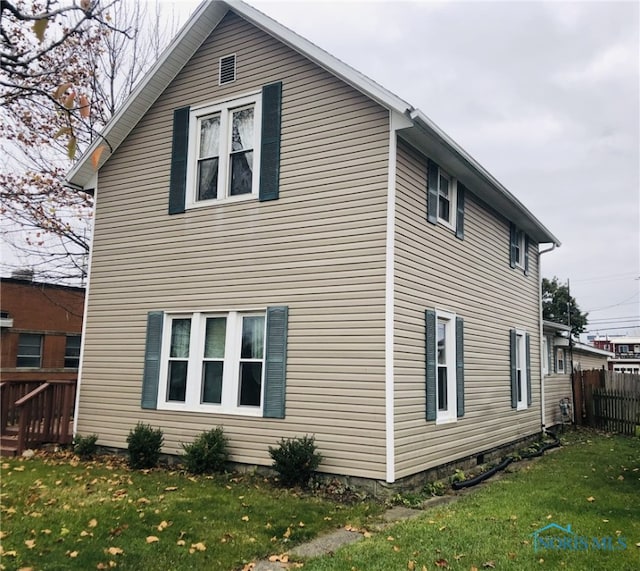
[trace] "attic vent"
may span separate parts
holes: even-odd
[[[219,85],[227,84],[235,81],[236,77],[236,56],[234,53],[233,55],[225,56],[219,59]]]

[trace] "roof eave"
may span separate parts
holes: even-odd
[[[431,157],[445,168],[454,171],[463,183],[477,196],[519,227],[538,243],[552,243],[559,247],[562,243],[511,193],[466,151],[421,111],[415,108],[409,115],[416,127],[400,133],[403,138],[422,149]]]

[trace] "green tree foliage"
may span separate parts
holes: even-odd
[[[556,276],[551,280],[543,278],[542,282],[542,297],[543,319],[550,321],[567,325],[570,324],[572,328],[572,334],[576,335],[584,331],[588,322],[588,313],[582,313],[574,297],[570,295],[569,289],[568,285],[561,284]]]

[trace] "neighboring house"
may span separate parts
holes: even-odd
[[[0,316],[1,338],[0,371],[3,380],[76,380],[78,371],[85,288],[64,286],[12,278],[1,278],[0,283]]]
[[[561,423],[560,400],[568,398],[572,404],[573,402],[571,372],[571,366],[570,335],[571,327],[548,321],[543,321],[542,360],[544,403],[544,418],[545,428],[550,428]]]
[[[595,347],[614,354],[608,361],[608,366],[609,370],[636,374],[640,373],[640,337],[598,337],[593,342]]]
[[[583,371],[598,369],[608,369],[608,360],[614,358],[615,354],[609,351],[596,348],[591,345],[574,341],[572,346],[573,358],[573,364],[574,370]]]
[[[203,3],[104,132],[113,150],[94,155],[95,145],[69,174],[69,184],[96,191],[97,203],[76,430],[81,434],[98,433],[101,445],[125,448],[128,432],[139,420],[164,429],[164,452],[180,455],[184,443],[217,424],[224,427],[234,462],[270,466],[269,448],[281,438],[313,434],[324,457],[321,471],[392,482],[446,463],[475,456],[541,432],[541,350],[539,244],[559,241],[510,193],[421,112],[245,3]]]

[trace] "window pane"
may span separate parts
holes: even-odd
[[[439,199],[439,215],[438,213],[439,218],[448,221],[450,220],[450,201],[440,196]]]
[[[242,362],[240,365],[240,391],[239,406],[260,406],[262,367],[262,362]]]
[[[203,119],[200,124],[200,145],[199,158],[210,157],[217,157],[219,153],[220,123],[220,117],[218,116]]]
[[[184,402],[186,393],[187,361],[169,361],[168,390],[168,400]]]
[[[217,187],[219,158],[211,158],[198,161],[198,200],[205,200],[217,198]]]
[[[448,197],[449,195],[449,180],[445,177],[441,175],[440,176],[440,192],[441,196]]]
[[[222,387],[223,365],[223,361],[211,361],[203,363],[203,376],[202,403],[221,403]]]
[[[233,112],[232,117],[232,152],[240,151],[249,149],[253,149],[254,129],[254,110],[251,108]]]
[[[225,350],[226,318],[207,318],[206,323],[204,358],[224,359]]]
[[[517,370],[517,401],[520,402],[522,401],[522,393],[523,395],[522,386],[522,372],[521,370]]]
[[[243,318],[241,358],[246,359],[262,359],[264,348],[264,316],[249,316]]]
[[[438,321],[438,327],[437,331],[438,335],[437,340],[437,361],[439,365],[446,365],[446,322]]]
[[[24,367],[37,368],[41,367],[41,358],[42,336],[41,334],[32,334],[24,333],[19,335],[18,344],[16,364],[17,367]]]
[[[438,367],[438,385],[437,389],[438,395],[438,410],[447,410],[448,399],[447,398],[447,367]]]
[[[65,368],[79,368],[80,343],[81,337],[77,336],[66,336],[66,345],[64,363]]]
[[[189,354],[189,343],[190,335],[191,319],[174,319],[172,322],[172,331],[171,340],[170,357],[175,358],[188,358]]]
[[[240,153],[231,154],[231,182],[230,195],[232,196],[251,193],[252,189],[253,159],[253,151],[248,151]]]

